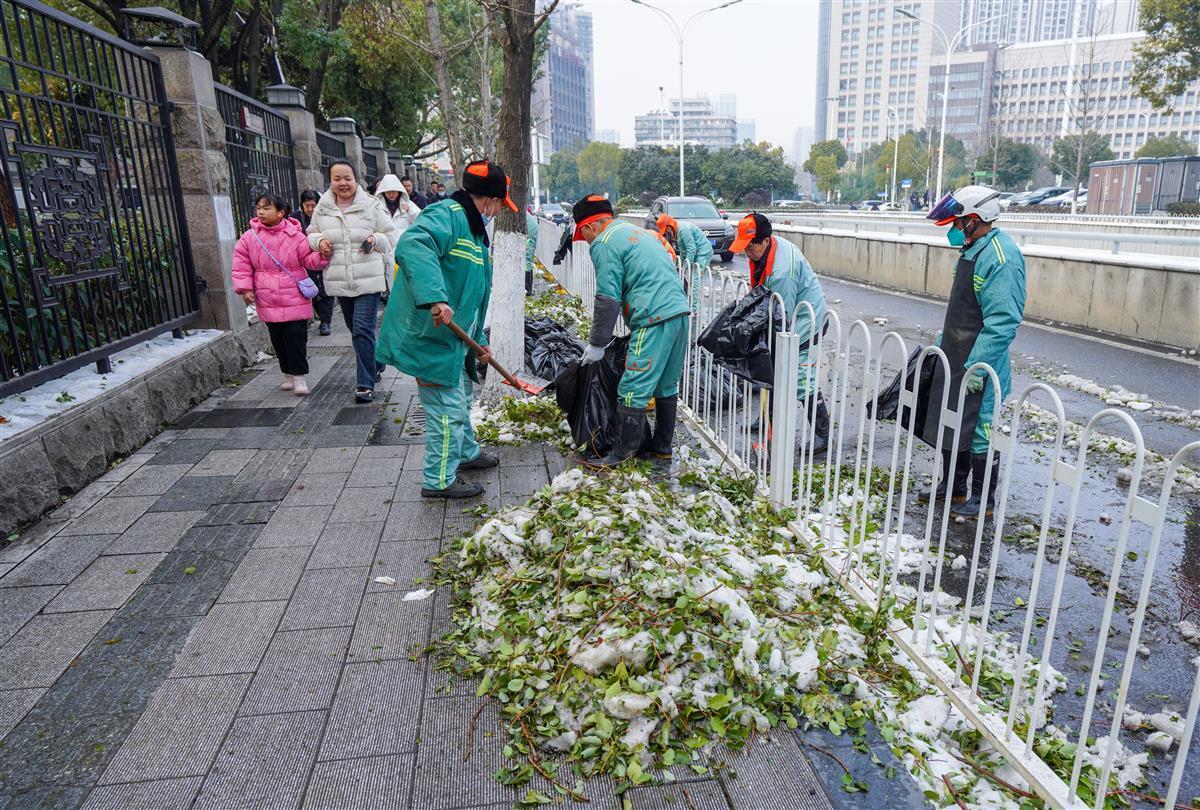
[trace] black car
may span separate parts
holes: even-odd
[[[713,203],[706,198],[698,196],[679,197],[663,196],[654,200],[649,209],[645,226],[649,228],[656,228],[657,219],[662,213],[667,213],[679,222],[690,222],[700,228],[705,234],[713,248],[715,254],[719,254],[723,262],[730,262],[733,254],[728,250],[735,238],[735,229],[717,209]]]

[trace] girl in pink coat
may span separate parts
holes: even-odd
[[[259,319],[266,323],[283,377],[280,389],[293,391],[298,397],[308,394],[309,389],[304,377],[308,373],[307,350],[307,330],[314,313],[311,300],[305,297],[299,287],[301,280],[308,281],[306,270],[321,271],[328,265],[328,260],[310,248],[304,231],[297,220],[287,217],[288,205],[278,194],[264,193],[256,201],[256,217],[250,221],[250,229],[241,236],[234,249],[232,274],[235,292],[240,293],[247,304],[255,304]]]

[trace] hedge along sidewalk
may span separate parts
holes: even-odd
[[[101,376],[88,368],[0,400],[0,413],[10,424],[0,424],[0,538],[61,505],[64,496],[76,493],[105,473],[114,461],[134,453],[162,429],[177,420],[256,359],[267,343],[264,327],[260,325],[241,333],[204,330],[187,333],[181,342],[165,335],[113,355],[113,374]]]

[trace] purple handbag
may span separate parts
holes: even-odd
[[[273,255],[258,236],[256,232],[250,231],[263,250],[279,269],[289,276],[297,286],[302,295],[307,299],[314,299],[319,293],[319,289],[316,283],[306,275],[302,279],[298,279],[283,265]]]

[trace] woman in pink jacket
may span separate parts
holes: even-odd
[[[302,293],[300,285],[304,282],[310,283],[306,270],[321,271],[327,266],[329,260],[310,248],[304,231],[297,220],[288,217],[288,205],[278,194],[264,193],[256,201],[256,217],[250,221],[250,229],[242,235],[235,246],[232,273],[234,288],[248,304],[255,304],[259,319],[265,322],[284,378],[279,389],[292,390],[298,397],[310,393],[304,375],[308,373],[307,350],[307,330],[314,313],[311,300]]]

